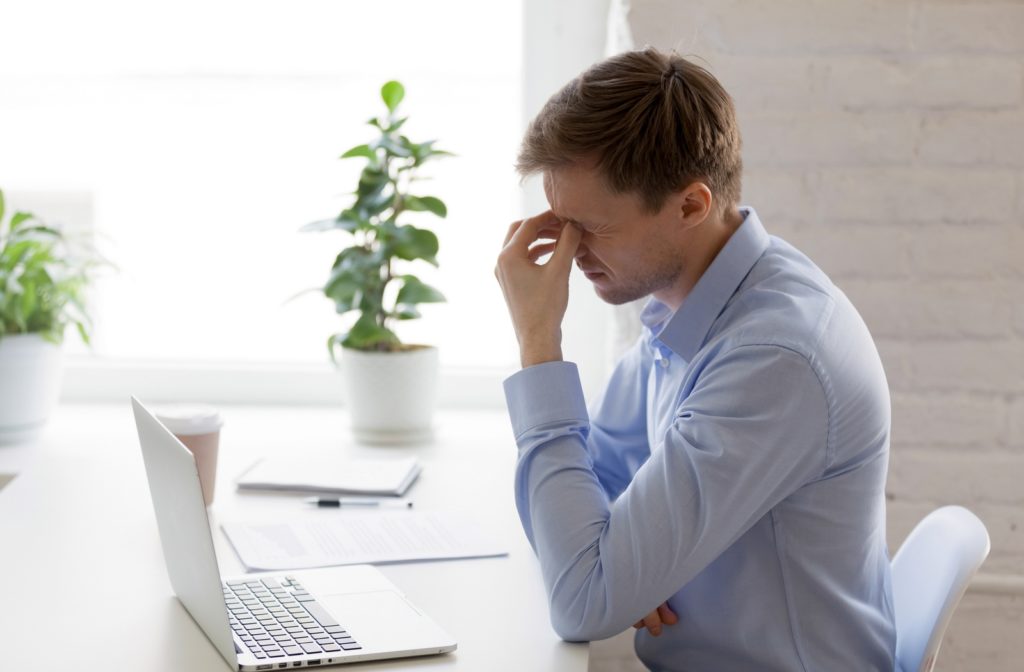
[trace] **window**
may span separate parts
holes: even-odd
[[[99,282],[94,293],[95,352],[101,359],[149,362],[323,364],[328,336],[349,326],[323,297],[311,293],[286,303],[297,292],[323,284],[335,255],[347,241],[342,232],[298,233],[301,224],[335,215],[346,204],[361,166],[358,160],[339,161],[340,152],[373,136],[365,121],[383,109],[377,91],[387,79],[400,79],[406,87],[407,132],[415,141],[438,137],[440,146],[459,155],[426,165],[422,190],[448,202],[448,219],[424,219],[441,238],[440,269],[417,265],[415,272],[448,295],[448,304],[424,306],[425,318],[400,325],[403,340],[438,344],[446,367],[509,367],[517,355],[498,286],[490,281],[495,256],[508,220],[521,210],[518,182],[511,165],[521,133],[521,8],[518,2],[482,3],[463,0],[352,2],[202,2],[190,0],[154,6],[119,0],[27,2],[5,4],[5,37],[0,46],[3,101],[0,105],[0,185],[10,191],[85,192],[91,199],[93,223],[105,251],[121,269]],[[69,331],[68,353],[89,353]]]

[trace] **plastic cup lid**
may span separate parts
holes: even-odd
[[[211,406],[196,404],[175,404],[162,406],[155,410],[156,417],[168,430],[177,435],[193,435],[204,434],[218,431],[223,424],[223,420],[217,409]]]

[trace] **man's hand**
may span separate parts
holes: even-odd
[[[671,610],[666,602],[665,602],[641,620],[634,624],[634,628],[638,629],[646,627],[652,636],[656,637],[660,635],[662,630],[662,625],[673,625],[678,623],[678,616]]]
[[[568,303],[568,278],[581,235],[576,227],[562,223],[550,210],[537,216],[513,223],[510,227],[497,262],[495,272],[507,303],[521,351],[521,366],[526,367],[545,362],[561,360],[561,325]],[[543,264],[537,263],[539,259],[548,254],[553,255]]]

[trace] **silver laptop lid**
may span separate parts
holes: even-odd
[[[181,602],[228,663],[237,670],[238,663],[223,596],[221,580],[197,468],[192,454],[133,396],[132,403],[167,569],[173,589]]]

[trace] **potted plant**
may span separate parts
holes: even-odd
[[[15,211],[8,218],[4,195],[0,190],[0,444],[28,442],[40,433],[59,395],[62,370],[61,346],[66,326],[74,324],[83,340],[88,344],[91,324],[83,305],[83,292],[89,281],[90,272],[98,263],[90,256],[79,256],[73,251],[61,230],[44,223],[29,212]]]
[[[408,117],[399,117],[397,110],[404,97],[404,87],[397,81],[388,81],[380,90],[387,113],[368,122],[377,131],[377,138],[342,153],[341,159],[356,158],[366,160],[354,192],[354,202],[333,218],[304,225],[303,231],[342,231],[351,236],[351,244],[338,252],[322,293],[333,302],[337,313],[358,315],[347,332],[331,334],[326,344],[332,361],[338,363],[336,353],[339,348],[353,432],[359,440],[372,443],[407,443],[430,438],[437,383],[438,356],[436,347],[402,343],[395,332],[395,323],[420,317],[418,305],[445,301],[443,294],[403,268],[416,261],[437,266],[438,238],[432,231],[398,221],[413,211],[445,217],[448,209],[438,197],[411,194],[420,168],[429,160],[450,154],[434,147],[435,141],[416,143],[400,132]]]

